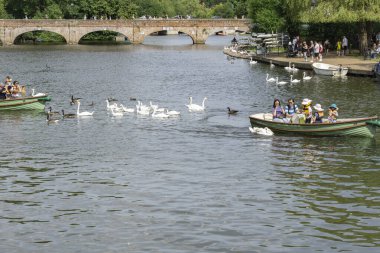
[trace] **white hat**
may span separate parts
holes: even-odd
[[[305,98],[304,100],[303,98],[302,105],[307,105],[311,103],[313,101],[307,98]]]
[[[320,112],[325,110],[322,108],[320,104],[316,104],[314,107],[315,111],[316,110]]]

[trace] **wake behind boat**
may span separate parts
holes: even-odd
[[[380,127],[380,120],[378,116],[363,118],[355,118],[339,119],[334,123],[325,122],[321,123],[306,124],[294,123],[289,123],[279,122],[273,121],[273,116],[269,113],[257,113],[249,116],[251,125],[253,127],[260,127],[262,128],[267,127],[275,133],[283,133],[304,135],[313,136],[351,136],[368,137],[372,138],[375,136],[377,127]]]
[[[348,68],[340,65],[334,65],[323,63],[313,63],[312,66],[313,69],[316,74],[331,76],[346,76],[348,72]]]

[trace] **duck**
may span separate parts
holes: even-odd
[[[62,110],[62,117],[65,118],[74,118],[78,115],[74,114],[65,114],[64,110],[62,108],[61,112]]]
[[[82,112],[80,112],[80,101],[78,101],[77,104],[78,104],[77,111],[77,116],[93,116],[94,112],[95,111],[90,112],[86,111]]]
[[[271,136],[275,134],[267,127],[263,128],[255,127],[249,127],[250,132],[253,133],[262,135]]]
[[[252,57],[250,58],[250,62],[248,63],[252,64],[250,65],[257,64],[257,61],[254,61]]]
[[[55,119],[51,118],[51,115],[49,114],[47,114],[47,119],[46,119],[48,124],[55,123],[59,122],[59,119]]]
[[[44,96],[48,95],[45,93],[39,93],[35,94],[35,90],[33,87],[32,92],[31,96],[33,97]]]
[[[71,97],[70,104],[70,105],[77,104],[77,102],[82,98],[74,98],[73,94]]]
[[[56,115],[61,114],[57,111],[52,111],[52,107],[50,106],[48,109],[48,114],[51,115]]]
[[[298,83],[301,81],[298,79],[293,79],[293,75],[290,75],[291,79],[290,82],[293,83]]]
[[[129,97],[130,101],[134,101],[138,100],[134,97],[130,97],[130,99]]]
[[[309,80],[313,77],[309,76],[306,76],[306,72],[303,72],[303,80]]]
[[[190,101],[189,105],[185,105],[188,107],[190,113],[191,112],[204,111],[205,109],[205,102],[207,99],[207,97],[204,98],[202,102],[202,105],[193,104],[192,101],[192,97],[189,97]]]
[[[234,115],[238,113],[239,111],[238,110],[234,110],[229,107],[227,107],[228,113],[230,115]]]
[[[269,78],[269,74],[267,72],[266,81],[269,82],[274,82],[277,80],[274,78]]]
[[[277,81],[279,80],[277,76],[276,80],[276,84],[279,85],[283,85],[288,83],[289,82],[283,81]]]

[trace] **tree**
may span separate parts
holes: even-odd
[[[0,17],[1,19],[5,19],[8,18],[8,14],[6,10],[5,9],[5,2],[4,0],[0,0]]]
[[[226,3],[222,3],[218,4],[212,8],[212,12],[214,16],[217,16],[225,18],[233,18],[234,16],[234,8],[232,4],[233,3],[227,2]]]
[[[301,0],[285,0],[288,10],[292,12],[292,16],[302,22],[307,23],[348,23],[357,25],[359,29],[359,49],[363,52],[368,46],[367,32],[372,23],[380,21],[380,0],[321,0],[317,1]]]
[[[282,16],[283,6],[282,8],[283,0],[269,0],[265,1],[257,0],[248,0],[248,14],[252,21],[258,25],[259,29],[266,32],[271,31],[280,30],[284,25],[285,21]]]

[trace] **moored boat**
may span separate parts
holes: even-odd
[[[380,120],[378,116],[362,118],[356,118],[338,119],[336,123],[319,123],[309,124],[289,123],[279,122],[273,121],[271,114],[259,113],[249,116],[252,127],[267,127],[275,133],[282,133],[303,135],[314,136],[348,136],[369,137],[371,138],[375,136],[377,127],[380,127]]]
[[[312,67],[316,74],[331,76],[346,76],[348,72],[348,68],[340,65],[334,65],[323,63],[314,63],[313,62]]]
[[[37,96],[30,96],[14,98],[8,99],[0,100],[0,111],[5,111],[24,110],[44,110],[45,108],[45,104],[46,102],[51,100],[51,99],[48,95],[44,94],[45,95]]]

